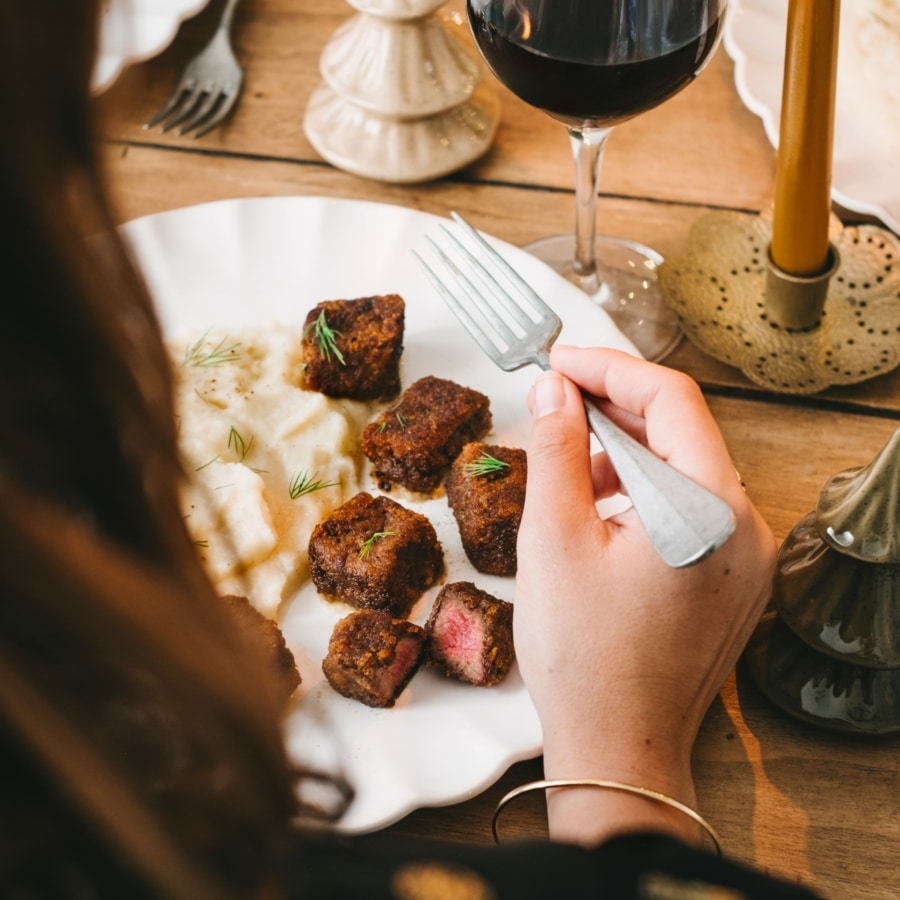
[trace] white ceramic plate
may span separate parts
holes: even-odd
[[[881,219],[890,228],[900,234],[900,113],[880,91],[891,81],[900,83],[900,38],[894,37],[893,49],[887,40],[874,49],[866,44],[875,32],[868,17],[877,0],[848,0],[843,5],[840,31],[832,189],[833,200],[844,208]],[[777,148],[781,102],[788,0],[734,0],[725,28],[724,45],[734,61],[736,87],[745,105],[762,119],[769,139]]]
[[[442,219],[413,210],[379,204],[311,197],[287,197],[216,202],[136,220],[124,226],[157,303],[166,330],[275,322],[302,324],[308,310],[320,300],[394,292],[403,295],[407,305],[402,376],[405,385],[429,373],[487,392],[491,398],[494,423],[490,441],[526,447],[529,429],[525,399],[536,370],[505,373],[492,365],[441,302],[410,252],[414,247],[427,254],[424,234],[436,234]],[[450,804],[473,796],[495,781],[513,762],[540,754],[541,736],[538,720],[516,667],[499,686],[480,690],[421,669],[392,709],[375,710],[335,694],[320,670],[333,626],[351,607],[322,600],[310,582],[290,601],[281,624],[302,673],[301,702],[287,724],[288,746],[297,759],[341,769],[356,790],[356,799],[338,828],[347,832],[370,831],[394,822],[415,807]],[[543,264],[521,250],[497,242],[522,273],[566,320],[562,340],[578,344],[607,344],[635,352],[605,313]],[[513,579],[482,576],[469,565],[444,498],[410,504],[431,518],[444,548],[448,581],[470,580],[502,599],[513,600]],[[423,625],[437,590],[433,589],[415,606],[410,618]]]
[[[173,39],[182,21],[196,13],[205,6],[208,0],[108,0],[103,5],[100,22],[99,49],[92,80],[94,92],[101,92],[110,86],[127,65],[150,58],[165,49]]]

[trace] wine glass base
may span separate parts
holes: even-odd
[[[662,262],[662,257],[652,249],[636,242],[600,235],[595,239],[595,253],[598,264],[598,276],[586,279],[574,271],[575,240],[573,235],[558,235],[533,242],[524,248],[582,289],[610,315],[616,325],[646,359],[659,362],[675,349],[683,337],[677,316],[663,301],[655,270]]]

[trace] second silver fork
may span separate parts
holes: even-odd
[[[244,73],[234,54],[230,35],[234,12],[239,0],[226,0],[221,16],[212,39],[186,66],[166,104],[143,126],[147,130],[162,122],[163,133],[177,125],[181,126],[176,133],[180,136],[195,128],[194,138],[199,138],[217,126],[236,104],[243,85]]]
[[[507,372],[531,363],[549,369],[549,351],[562,328],[559,317],[484,238],[456,212],[451,214],[468,239],[465,244],[445,227],[449,250],[428,239],[445,274],[443,278],[416,252],[431,282],[469,333],[495,363]],[[735,514],[723,500],[666,463],[608,419],[588,397],[583,398],[589,425],[604,449],[660,557],[671,567],[680,568],[696,564],[720,547],[735,529]]]

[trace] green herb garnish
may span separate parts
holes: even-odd
[[[208,340],[208,330],[193,344],[186,348],[182,365],[186,366],[207,367],[213,367],[235,361],[240,358],[236,349],[242,345],[239,341],[226,346],[227,338],[223,338],[213,347]]]
[[[346,364],[342,353],[336,343],[336,337],[341,335],[341,332],[334,330],[328,325],[324,310],[321,310],[317,319],[306,326],[303,332],[304,338],[311,331],[322,355],[330,362],[333,355],[342,365]]]
[[[467,478],[478,477],[497,472],[505,468],[509,467],[509,463],[498,459],[486,452],[483,452],[478,458],[464,465],[464,471]]]
[[[228,437],[228,448],[233,449],[238,456],[239,461],[243,462],[250,451],[254,443],[254,437],[251,435],[249,441],[245,441],[242,435],[231,425]]]
[[[405,431],[408,425],[408,420],[402,413],[398,412],[394,414],[396,421],[401,431]],[[383,433],[387,428],[389,423],[389,419],[384,419],[379,425],[377,431],[379,433]]]
[[[296,474],[292,479],[289,486],[289,493],[292,501],[305,494],[309,494],[328,487],[337,486],[338,482],[333,481],[329,482],[316,478],[318,472],[311,475],[306,471]]]
[[[393,531],[386,531],[382,532],[376,532],[363,543],[359,553],[359,558],[362,559],[366,558],[377,541],[389,536],[395,535],[397,533]]]

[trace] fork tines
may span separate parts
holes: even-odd
[[[465,242],[444,225],[440,228],[446,238],[443,247],[430,237],[426,239],[446,274],[443,278],[417,252],[416,255],[436,289],[470,334],[493,360],[506,369],[518,368],[530,361],[508,359],[509,352],[517,345],[527,341],[541,325],[550,325],[546,336],[551,342],[559,330],[559,320],[542,299],[506,260],[483,236],[458,214],[453,211],[452,216],[466,238]]]
[[[149,129],[160,123],[164,123],[161,130],[165,132],[180,124],[177,134],[182,135],[196,128],[195,137],[201,137],[220,123],[231,110],[237,100],[240,90],[240,83],[227,83],[214,89],[201,87],[192,80],[186,80],[177,87],[166,104],[143,126]]]

